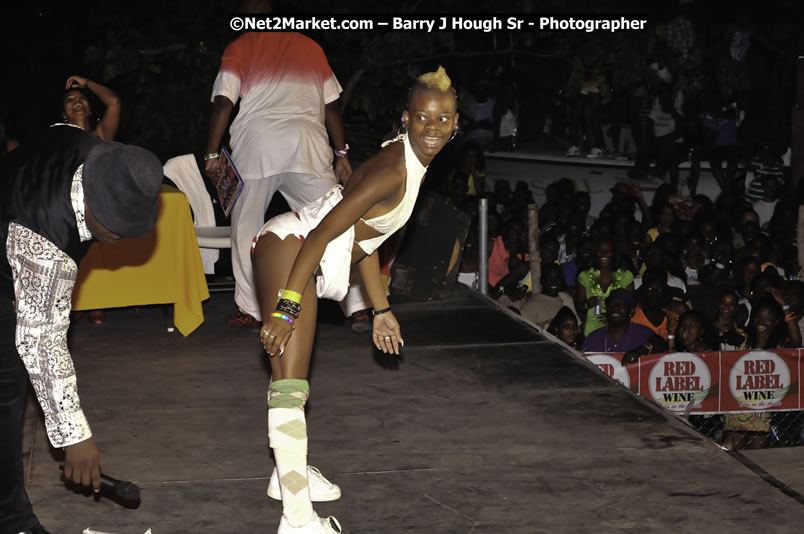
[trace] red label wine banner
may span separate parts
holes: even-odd
[[[585,353],[586,357],[606,374],[633,391],[674,412],[682,413],[688,410],[692,413],[729,413],[767,411],[790,411],[803,409],[800,389],[801,373],[801,349],[765,351],[761,350],[696,353],[680,352],[642,356],[637,363],[622,365],[622,353]]]

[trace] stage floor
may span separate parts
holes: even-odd
[[[579,357],[542,337],[537,331],[460,286],[450,300],[395,305],[406,343],[399,370],[383,369],[373,354],[368,334],[354,334],[331,304],[325,307],[317,341],[308,414],[311,462],[344,490],[340,501],[315,505],[320,515],[335,515],[348,533],[389,534],[401,532],[519,534],[570,532],[798,532],[804,522],[804,507],[682,422],[631,394]],[[267,445],[265,421],[266,364],[256,332],[226,328],[222,318],[233,311],[232,293],[217,293],[205,305],[206,323],[187,338],[167,332],[161,308],[109,311],[106,325],[94,328],[84,319],[73,328],[71,344],[79,378],[81,398],[101,451],[102,464],[109,475],[134,481],[142,488],[142,503],[134,510],[65,489],[35,407],[27,410],[26,426],[28,489],[38,516],[52,534],[78,534],[86,527],[118,534],[172,534],[276,532],[282,506],[264,495],[273,465]],[[801,455],[788,464],[793,471]]]

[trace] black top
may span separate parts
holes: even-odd
[[[0,292],[14,298],[11,270],[7,257],[6,247],[9,223],[15,222],[43,236],[68,255],[78,264],[90,247],[91,241],[81,242],[70,197],[72,179],[76,170],[85,160],[90,150],[102,141],[95,136],[79,128],[66,125],[58,125],[48,129],[37,143],[20,147],[7,155],[0,165],[0,239],[3,249],[0,259]]]

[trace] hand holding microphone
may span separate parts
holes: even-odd
[[[95,492],[103,491],[105,493],[116,496],[127,501],[138,501],[140,498],[140,488],[134,484],[130,482],[116,479],[100,472],[99,478],[100,482],[100,489]],[[60,461],[59,466],[60,470],[65,470],[65,464]]]
[[[75,483],[92,488],[96,494],[103,489],[125,500],[133,501],[139,499],[139,488],[129,482],[117,480],[102,474],[100,470],[99,453],[93,438],[65,447],[65,462],[59,464],[66,479]]]

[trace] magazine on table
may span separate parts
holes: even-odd
[[[218,160],[218,168],[221,172],[221,177],[217,182],[216,187],[220,203],[226,217],[229,217],[232,209],[239,197],[244,187],[244,182],[237,169],[227,148],[222,146]]]

